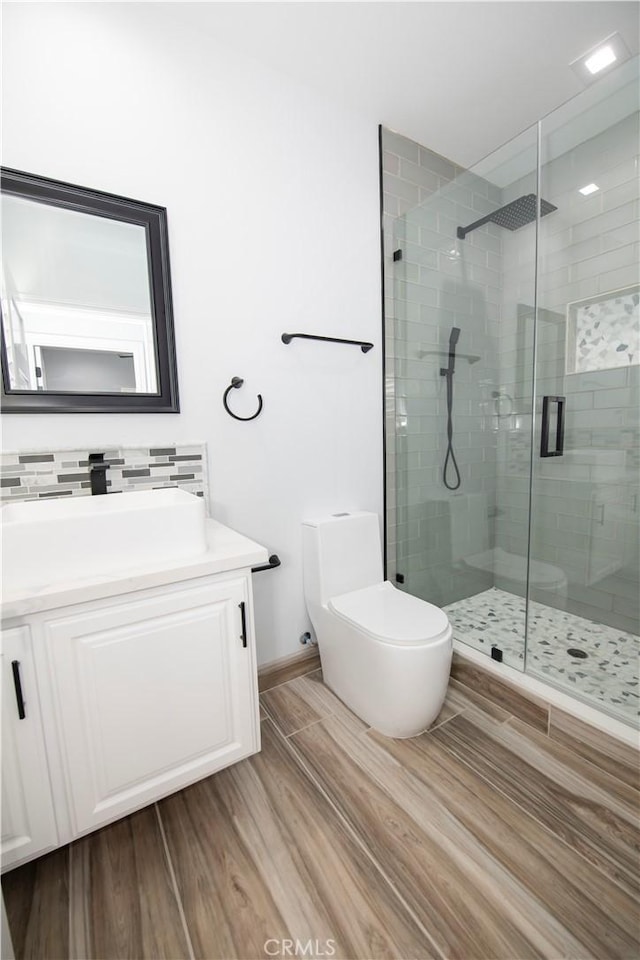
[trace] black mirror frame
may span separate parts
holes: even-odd
[[[179,401],[171,289],[167,219],[165,208],[3,167],[0,171],[2,192],[74,210],[143,226],[147,236],[150,288],[154,320],[156,359],[159,390],[157,394],[85,394],[79,393],[11,390],[9,380],[3,321],[0,310],[0,360],[2,372],[2,410],[7,413],[179,413]]]

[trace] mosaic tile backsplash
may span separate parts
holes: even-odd
[[[207,466],[206,448],[204,444],[181,445],[148,446],[115,448],[98,446],[88,449],[8,452],[0,455],[0,499],[4,502],[62,497],[91,495],[88,453],[102,453],[109,468],[106,475],[108,494],[171,487],[180,487],[208,501]]]

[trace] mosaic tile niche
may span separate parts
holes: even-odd
[[[580,373],[626,366],[640,363],[640,296],[638,287],[632,287],[593,299],[569,305],[568,324],[567,373]]]
[[[167,443],[163,445],[118,448],[98,447],[87,449],[24,451],[3,453],[0,457],[0,499],[4,502],[91,495],[88,453],[102,453],[109,468],[106,475],[108,494],[143,490],[179,487],[205,499],[208,507],[207,457],[205,444],[180,445]]]

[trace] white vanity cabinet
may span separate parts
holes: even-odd
[[[1,668],[2,672],[2,828],[1,850],[2,865],[6,868],[57,847],[58,839],[43,733],[41,714],[32,654],[30,633],[28,626],[20,626],[5,631],[2,640]]]
[[[91,830],[253,753],[260,747],[255,665],[250,635],[248,579],[212,577],[120,599],[75,607],[54,618],[43,620],[40,650],[46,658],[70,806],[72,829],[75,835]]]
[[[2,869],[6,869],[100,827],[260,750],[260,731],[251,578],[251,567],[268,559],[265,549],[217,523],[208,520],[209,552],[193,559],[123,577],[70,582],[12,596],[3,601],[2,670],[3,674],[2,837]],[[19,661],[26,716],[20,720],[11,664]]]

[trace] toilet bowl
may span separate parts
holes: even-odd
[[[392,583],[384,580],[378,515],[373,513],[359,512],[306,521],[303,525],[304,592],[308,612],[316,633],[325,683],[363,721],[383,734],[395,738],[412,737],[424,731],[439,714],[446,694],[452,657],[452,629],[445,613],[435,606],[396,589]]]

